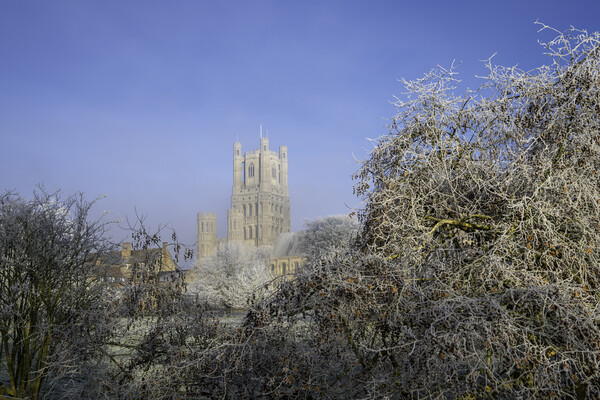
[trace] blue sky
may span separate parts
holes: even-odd
[[[237,138],[247,151],[258,147],[260,124],[274,149],[283,144],[288,146],[293,231],[301,229],[306,218],[347,213],[361,202],[352,195],[352,174],[359,166],[355,159],[364,159],[372,145],[366,139],[386,134],[387,121],[395,114],[391,101],[403,91],[399,78],[416,79],[436,65],[448,66],[455,60],[466,86],[476,87],[477,81],[472,75],[485,73],[481,61],[496,53],[495,62],[529,69],[548,62],[536,40],[550,38],[537,32],[536,19],[563,31],[571,25],[591,31],[600,31],[600,2],[596,1],[351,1],[103,1],[63,0],[50,1],[6,0],[0,2],[0,188],[30,196],[40,182],[50,191],[83,192],[89,199],[106,194],[95,209],[99,213],[107,209],[109,219],[133,217],[136,212],[146,215],[150,227],[169,222],[186,243],[195,243],[197,211],[218,212],[219,236],[225,236],[226,211],[230,201],[232,177],[232,144]],[[127,232],[113,229],[115,239],[127,238]]]

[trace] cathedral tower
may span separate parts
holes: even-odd
[[[273,245],[277,236],[281,233],[290,231],[290,211],[289,192],[287,184],[287,146],[280,146],[279,153],[274,152],[269,149],[269,138],[261,137],[259,149],[242,155],[240,142],[234,143],[234,183],[232,188],[231,207],[228,214],[228,241],[239,242],[249,246]]]
[[[233,182],[231,200],[231,207],[228,211],[227,220],[227,238],[229,242],[241,243],[247,246],[272,246],[280,233],[290,232],[290,206],[287,173],[288,169],[287,146],[279,146],[279,153],[269,150],[269,139],[261,136],[259,149],[250,152],[242,153],[242,146],[240,142],[235,142],[233,146]],[[198,213],[198,259],[212,254],[219,241],[216,234],[216,215],[212,213]]]

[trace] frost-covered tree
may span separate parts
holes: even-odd
[[[372,154],[358,173],[358,193],[364,196],[367,206],[360,215],[363,225],[361,240],[362,250],[385,258],[399,281],[398,294],[392,301],[401,317],[393,317],[393,332],[400,339],[387,358],[392,368],[405,376],[401,386],[408,392],[431,396],[514,398],[591,398],[600,396],[598,361],[600,357],[599,299],[600,274],[600,34],[570,29],[543,45],[551,63],[529,72],[487,64],[488,72],[481,90],[458,97],[455,93],[455,70],[435,70],[419,81],[406,82],[407,97],[395,103],[398,111],[390,128],[390,134],[378,139]]]
[[[229,308],[246,308],[253,292],[272,279],[268,267],[271,251],[269,247],[259,248],[245,248],[241,244],[231,243],[220,243],[211,256],[200,259],[193,272],[197,278],[189,287],[190,292],[194,292],[214,306]]]
[[[53,389],[60,378],[78,374],[84,362],[94,354],[106,330],[103,320],[103,302],[99,284],[95,286],[91,268],[97,257],[108,249],[108,244],[104,237],[105,227],[101,221],[90,221],[88,217],[93,202],[86,202],[80,195],[62,199],[59,193],[49,194],[39,191],[31,201],[10,193],[0,194],[0,395],[36,399],[43,395],[45,391]]]
[[[305,224],[305,229],[299,233],[299,250],[301,254],[313,258],[325,253],[341,247],[349,246],[353,240],[355,240],[359,229],[359,225],[357,220],[346,215],[335,215],[308,221]]]
[[[375,147],[358,172],[355,189],[366,205],[359,215],[361,230],[355,247],[342,252],[325,254],[306,263],[297,276],[248,316],[249,325],[305,328],[301,341],[312,356],[295,355],[292,345],[286,348],[299,372],[303,364],[319,357],[307,373],[287,375],[280,371],[272,375],[272,386],[291,395],[301,395],[308,387],[317,395],[340,398],[384,396],[437,399],[498,398],[596,398],[600,396],[600,88],[600,34],[571,29],[542,44],[551,63],[531,71],[495,66],[490,59],[481,89],[458,96],[456,70],[437,68],[416,81],[405,81],[406,94],[396,101],[397,111],[388,134],[375,140]],[[542,25],[543,34],[551,29]]]

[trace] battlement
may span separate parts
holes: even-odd
[[[267,150],[262,152],[263,156],[264,155],[268,155],[273,156],[277,158],[279,157],[279,154],[277,152],[270,150]],[[246,152],[245,151],[244,156],[247,157],[251,155],[259,155],[261,152],[259,149],[248,152]]]
[[[198,220],[203,219],[216,219],[216,217],[217,217],[215,212],[198,212],[197,216]]]

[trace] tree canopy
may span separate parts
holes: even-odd
[[[0,395],[38,399],[46,390],[53,388],[57,379],[77,372],[81,365],[97,350],[98,338],[103,334],[101,292],[94,286],[91,268],[97,257],[108,249],[109,245],[104,236],[104,224],[98,221],[88,221],[89,211],[94,202],[87,202],[79,195],[62,199],[59,193],[49,194],[39,191],[32,200],[26,200],[12,193],[0,195],[0,370],[7,373],[0,378]]]
[[[305,324],[308,317],[317,327],[308,347],[335,358],[319,373],[337,378],[319,382],[334,397],[401,395],[418,398],[582,398],[599,396],[600,320],[599,308],[600,174],[600,34],[571,29],[542,45],[551,63],[529,71],[486,63],[488,73],[479,89],[458,96],[456,69],[437,68],[416,81],[404,81],[406,92],[395,104],[397,110],[387,134],[375,140],[375,147],[356,175],[355,192],[364,199],[365,207],[358,214],[361,226],[356,245],[345,251],[329,254],[307,263],[298,276],[263,308],[271,314],[256,312],[255,321],[267,315],[286,315],[289,323]]]

